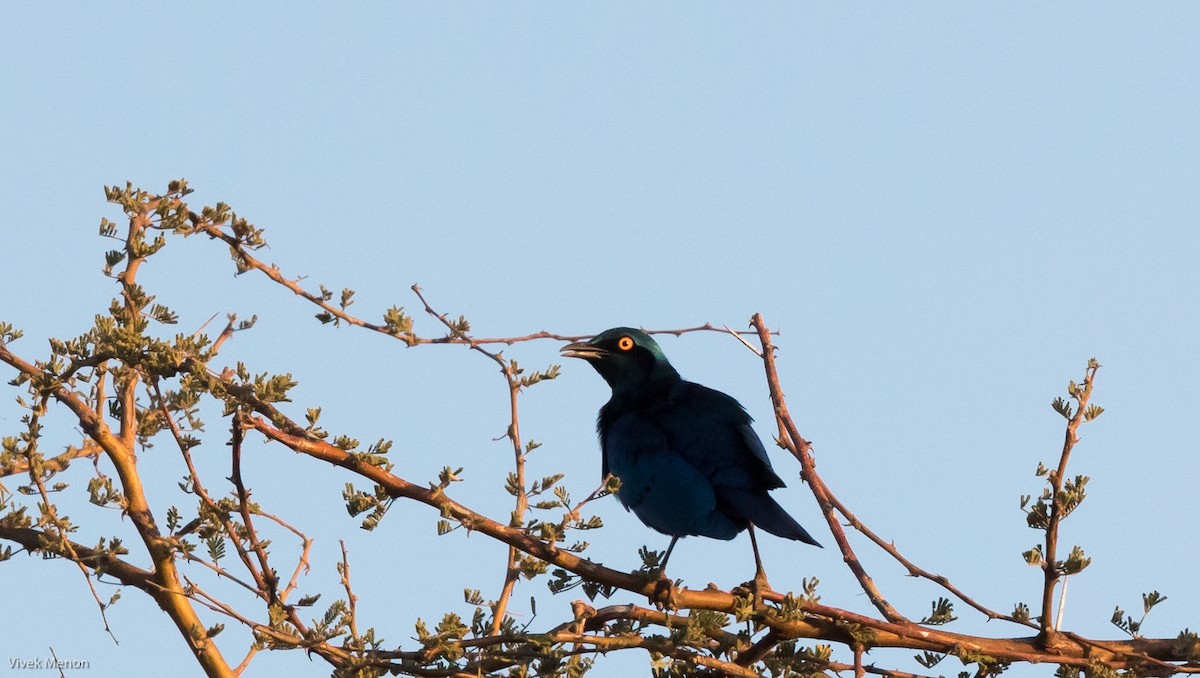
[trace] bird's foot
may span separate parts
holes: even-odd
[[[654,583],[654,588],[649,597],[651,601],[658,610],[669,610],[673,611],[678,609],[678,588],[675,582],[664,574],[660,574],[659,578]]]
[[[759,570],[756,574],[754,578],[750,583],[753,587],[756,594],[761,597],[764,593],[772,593],[773,590],[767,578],[765,571]]]
[[[764,596],[771,596],[775,593],[768,580],[765,571],[759,570],[753,579],[742,584],[734,588],[732,592],[736,595],[747,595],[752,596],[755,608],[762,607]]]

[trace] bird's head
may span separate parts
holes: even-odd
[[[571,343],[559,349],[564,356],[584,359],[595,368],[615,392],[635,389],[652,380],[666,378],[678,378],[678,374],[669,362],[659,346],[651,336],[641,330],[625,327],[619,327],[604,331],[586,342]]]

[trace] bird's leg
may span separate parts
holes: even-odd
[[[653,599],[657,605],[664,609],[675,609],[673,600],[674,594],[674,582],[666,576],[665,571],[666,566],[675,545],[679,538],[675,535],[672,539],[660,564],[659,571],[659,577],[656,583]]]
[[[762,592],[772,590],[768,581],[757,546],[754,526],[752,523],[748,525],[748,531],[756,564],[756,571],[753,583],[754,591],[756,598],[761,596]]]
[[[679,538],[678,536],[674,536],[671,541],[664,555],[659,569],[660,573],[660,576],[665,576],[665,568],[672,552]]]
[[[757,546],[754,525],[749,522],[748,530],[756,565],[756,572],[753,580],[744,583],[734,588],[733,592],[739,596],[749,593],[752,598],[754,609],[762,608],[764,592],[773,592],[768,581]]]

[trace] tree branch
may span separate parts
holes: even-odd
[[[816,471],[811,449],[811,443],[801,436],[789,412],[783,395],[775,365],[774,346],[761,314],[755,314],[750,322],[757,332],[762,348],[762,357],[777,422],[786,434],[779,440],[800,462],[804,480],[809,484],[846,563],[875,607],[891,622],[904,622],[908,621],[883,596],[867,573],[850,545],[843,529],[835,514],[835,498]]]

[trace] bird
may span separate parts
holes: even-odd
[[[672,538],[658,571],[662,574],[678,539],[687,536],[703,536],[727,541],[748,529],[756,563],[756,582],[767,582],[754,533],[755,526],[779,537],[821,546],[808,532],[771,497],[768,491],[786,486],[774,469],[744,407],[730,395],[681,378],[656,341],[644,331],[628,327],[607,329],[586,342],[573,342],[559,349],[563,356],[586,360],[611,387],[611,397],[600,410],[596,425],[602,453],[601,474],[606,480],[610,473],[620,480],[616,495],[621,504],[649,527]]]

